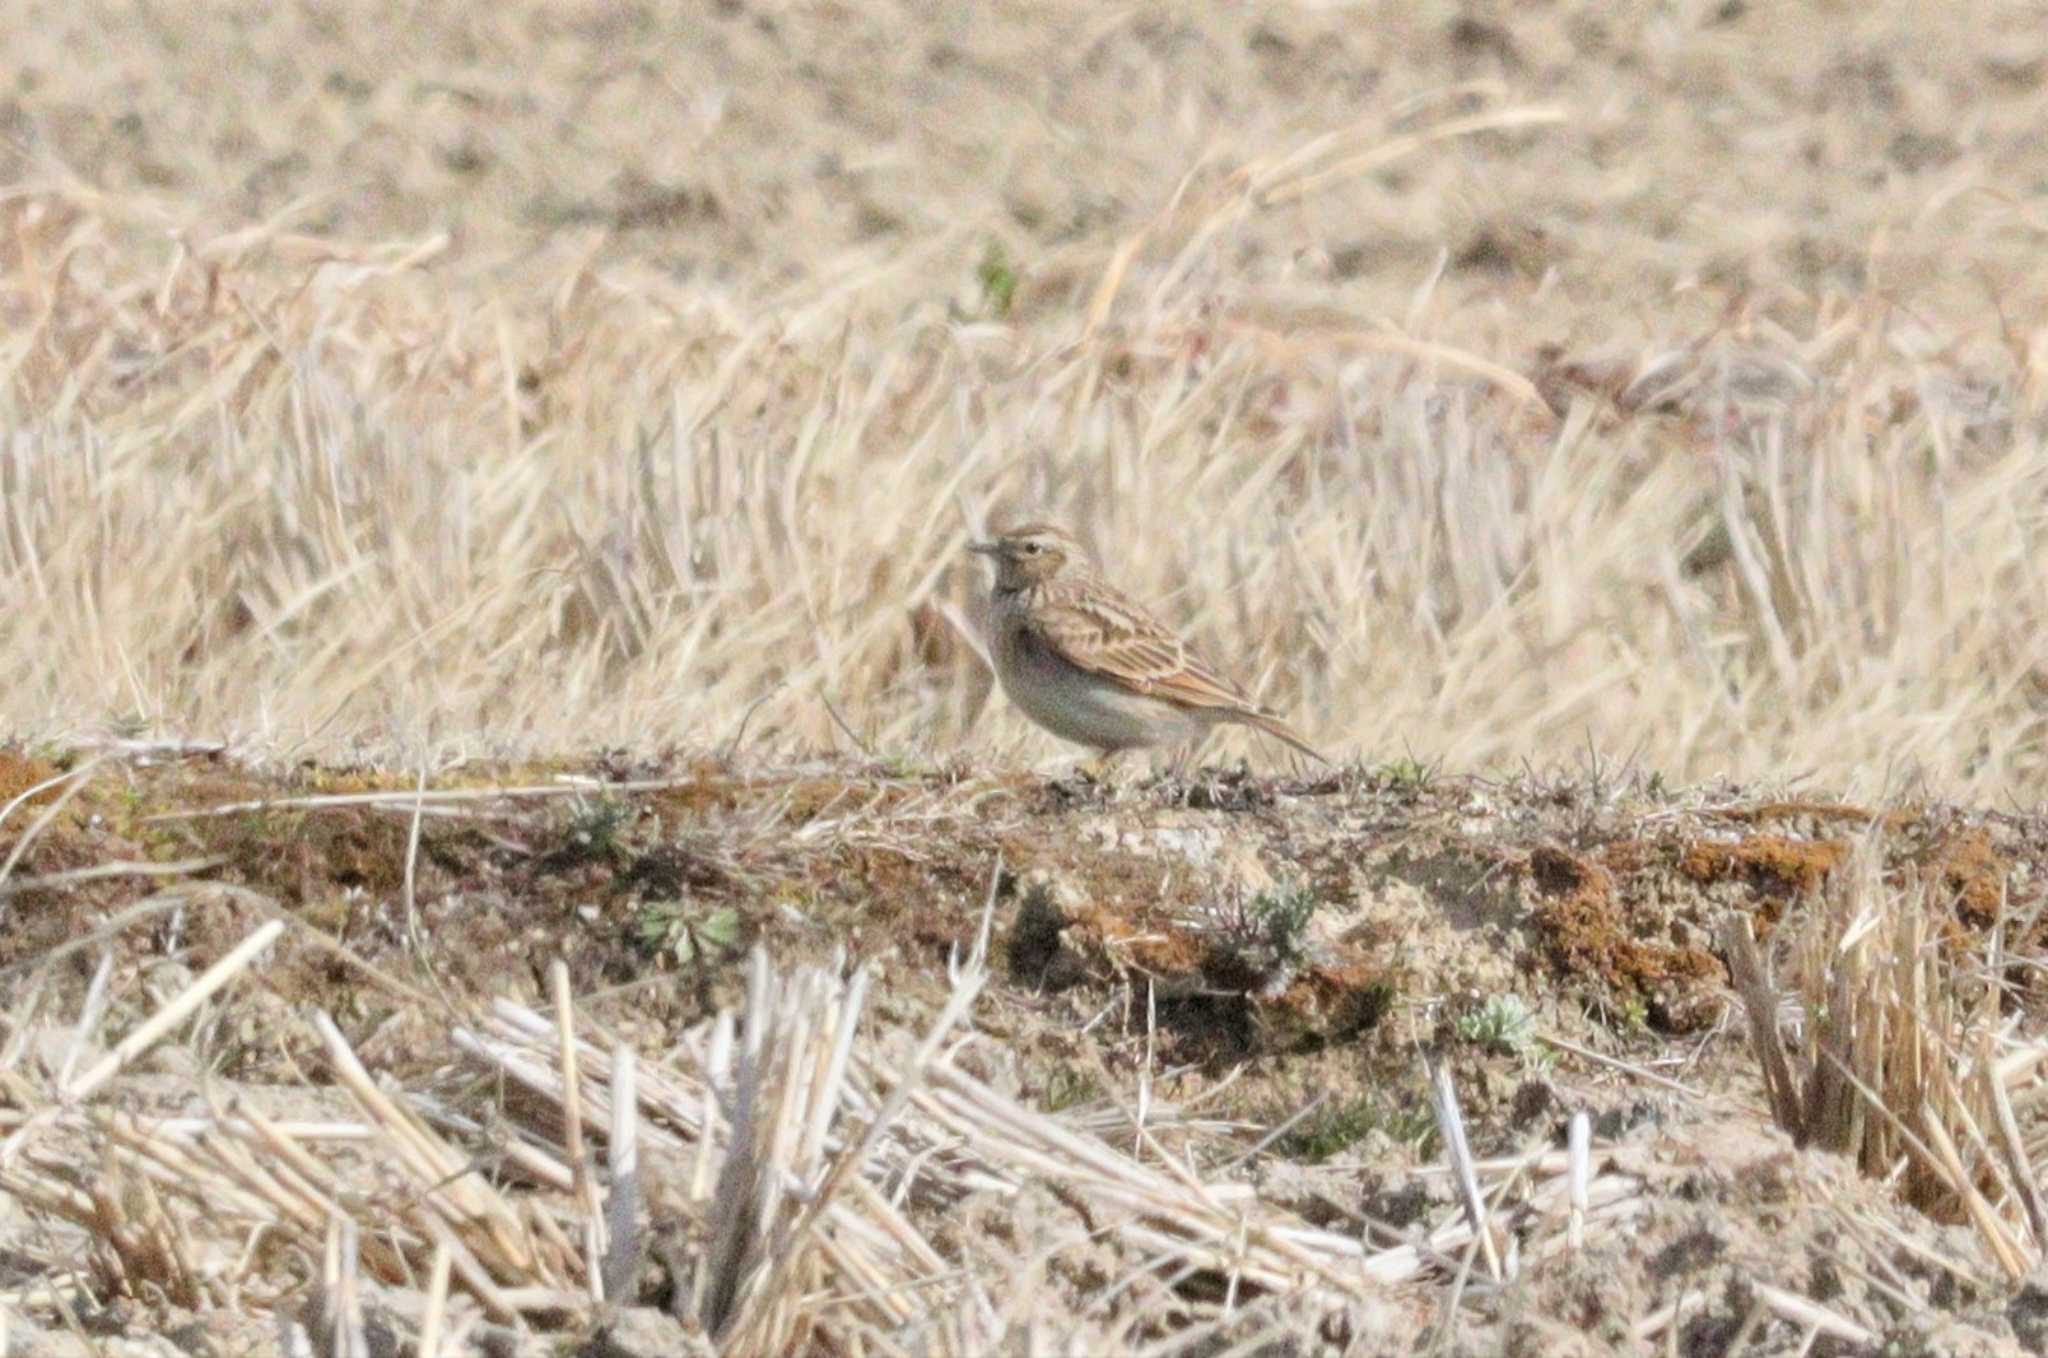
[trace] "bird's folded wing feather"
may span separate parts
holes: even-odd
[[[1235,712],[1258,712],[1256,706],[1190,652],[1185,643],[1145,609],[1096,581],[1084,589],[1047,589],[1032,612],[1036,629],[1050,649],[1075,666],[1114,680],[1144,694],[1195,707],[1230,709]]]

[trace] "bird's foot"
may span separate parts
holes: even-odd
[[[1121,750],[1111,750],[1099,753],[1077,766],[1077,773],[1088,782],[1101,789],[1110,801],[1118,800],[1135,786],[1138,775],[1138,768],[1133,762],[1123,759]]]

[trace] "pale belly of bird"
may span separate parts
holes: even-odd
[[[1062,658],[1021,627],[1007,627],[995,637],[999,675],[1008,698],[1038,724],[1065,739],[1106,751],[1182,742],[1200,733],[1209,724],[1200,714],[1167,701],[1131,691],[1109,679],[1087,672]]]

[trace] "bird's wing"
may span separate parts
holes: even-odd
[[[1042,589],[1031,612],[1035,631],[1054,652],[1073,665],[1123,684],[1136,692],[1196,708],[1217,708],[1250,715],[1260,710],[1237,689],[1194,655],[1180,638],[1143,607],[1097,580],[1083,583],[1056,582]]]

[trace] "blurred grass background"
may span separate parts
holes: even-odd
[[[458,9],[345,0],[320,5],[21,5],[0,76],[0,729],[31,740],[110,732],[229,739],[256,755],[440,764],[470,756],[730,742],[770,758],[859,744],[889,758],[1049,759],[1057,748],[1002,705],[965,644],[981,579],[958,549],[985,518],[1058,517],[1333,754],[1475,768],[1613,754],[1676,778],[1815,778],[1845,789],[2036,801],[2046,786],[2043,400],[2048,370],[2048,36],[2036,4],[1283,5],[1214,7],[522,3]]]

